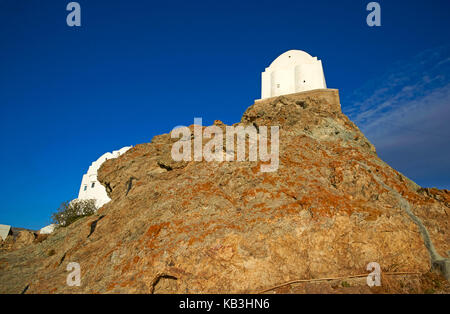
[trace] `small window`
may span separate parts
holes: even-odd
[[[93,182],[91,186],[91,188],[94,188],[95,186],[95,182]]]
[[[277,84],[277,88],[280,88],[280,84]]]
[[[87,189],[87,185],[84,186],[84,191],[88,190]]]
[[[306,83],[306,80],[304,80],[303,83]]]

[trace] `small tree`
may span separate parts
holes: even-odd
[[[68,226],[77,220],[84,217],[93,215],[97,210],[97,208],[95,204],[95,200],[78,200],[68,201],[62,203],[58,209],[58,211],[52,215],[52,219],[54,223],[62,227],[66,227]]]

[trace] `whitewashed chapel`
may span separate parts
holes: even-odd
[[[262,74],[262,78],[261,99],[296,93],[316,89],[327,89],[322,63],[321,61],[305,52],[300,50],[290,50],[277,57],[271,64]]]

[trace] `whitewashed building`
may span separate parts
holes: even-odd
[[[56,228],[57,225],[55,224],[51,224],[47,226],[42,228],[39,230],[39,234],[50,234],[54,232]]]
[[[11,226],[7,225],[4,225],[0,224],[0,237],[2,240],[6,240],[7,236],[11,233]]]
[[[105,187],[101,185],[97,178],[97,172],[101,165],[107,160],[116,158],[123,154],[127,151],[133,147],[129,146],[116,151],[105,153],[101,157],[91,164],[86,174],[83,175],[81,185],[79,190],[78,199],[83,200],[95,199],[97,208],[99,208],[105,204],[110,201],[110,199],[107,194]]]
[[[323,68],[321,61],[305,52],[300,50],[290,50],[277,57],[271,64],[262,74],[262,88],[261,99],[273,97],[317,89],[327,89]]]
[[[92,163],[88,170],[86,174],[83,175],[81,185],[79,191],[78,198],[73,200],[72,202],[76,202],[78,200],[88,200],[92,199],[95,200],[96,207],[99,208],[105,204],[110,201],[110,199],[107,194],[106,190],[100,183],[97,179],[97,174],[98,170],[103,163],[107,160],[116,158],[123,154],[127,151],[133,147],[129,146],[116,151],[110,152],[104,154],[98,159]],[[38,232],[41,234],[50,234],[54,232],[57,226],[54,223],[43,228]]]

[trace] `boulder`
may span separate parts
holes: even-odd
[[[19,231],[16,238],[15,238],[13,246],[13,249],[19,249],[32,244],[33,242],[36,238],[36,234],[32,232],[28,231]]]

